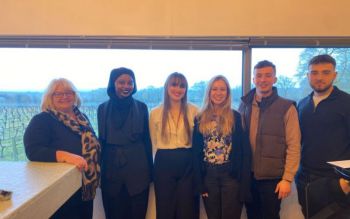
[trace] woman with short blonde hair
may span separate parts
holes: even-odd
[[[43,95],[42,101],[41,104],[41,110],[44,111],[47,109],[52,108],[54,108],[52,101],[52,97],[54,94],[57,87],[60,86],[64,89],[67,90],[71,90],[74,94],[74,104],[76,107],[80,107],[81,105],[81,99],[76,88],[71,81],[68,80],[64,78],[59,78],[57,79],[53,79],[48,86]]]
[[[76,88],[68,79],[60,78],[51,81],[43,96],[41,107],[42,112],[33,117],[25,131],[24,138],[24,145],[27,158],[32,161],[69,163],[75,165],[82,174],[82,187],[55,212],[52,218],[76,218],[87,219],[92,218],[93,212],[93,202],[100,179],[100,167],[99,163],[100,155],[100,145],[93,129],[87,117],[79,109],[81,101]]]

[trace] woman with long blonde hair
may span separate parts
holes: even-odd
[[[184,75],[176,72],[169,75],[164,86],[164,100],[162,104],[151,111],[150,116],[150,130],[152,143],[155,155],[154,170],[154,176],[156,203],[157,219],[191,219],[195,218],[195,201],[193,189],[192,144],[192,136],[193,122],[198,110],[195,106],[187,102],[187,94],[188,84]]]
[[[249,169],[247,159],[249,159],[249,148],[244,142],[245,135],[242,128],[240,114],[231,108],[231,92],[228,80],[224,76],[218,75],[211,79],[207,87],[203,106],[195,122],[193,134],[193,140],[194,170],[197,188],[203,199],[208,219],[231,219],[240,218],[244,199],[246,195],[247,188],[245,188],[249,178]]]

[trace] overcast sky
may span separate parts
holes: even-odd
[[[232,87],[240,85],[242,80],[241,74],[242,68],[242,55],[241,51],[202,51],[136,50],[89,49],[36,49],[0,48],[0,72],[1,76],[0,85],[0,91],[42,91],[53,78],[64,77],[70,80],[76,85],[79,90],[88,90],[106,87],[111,69],[123,66],[130,68],[136,73],[136,82],[139,89],[145,88],[149,86],[153,86],[158,87],[163,85],[166,78],[169,74],[175,71],[184,73],[188,80],[191,87],[196,82],[203,80],[207,82],[213,75],[222,74],[228,77]],[[295,75],[301,49],[253,49],[253,66],[257,61],[268,59],[276,64],[278,73],[290,76]]]

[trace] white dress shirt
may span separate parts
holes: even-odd
[[[183,118],[183,114],[181,114],[179,120],[175,121],[176,119],[172,118],[172,116],[169,111],[168,123],[166,129],[168,136],[168,141],[164,142],[161,136],[162,121],[163,105],[161,105],[151,110],[150,115],[150,123],[149,121],[150,132],[153,148],[153,154],[155,154],[157,149],[167,149],[188,148],[192,148],[192,141],[188,142]],[[198,108],[195,105],[188,103],[188,110],[187,114],[189,123],[191,130],[191,134],[192,134],[194,123],[194,119],[198,112]]]

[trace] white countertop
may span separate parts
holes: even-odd
[[[81,173],[73,165],[61,163],[27,162],[0,162],[0,189],[12,191],[12,199],[7,201],[0,201],[0,219],[18,219],[31,218],[36,219],[47,218],[53,214],[77,189],[81,187]]]

